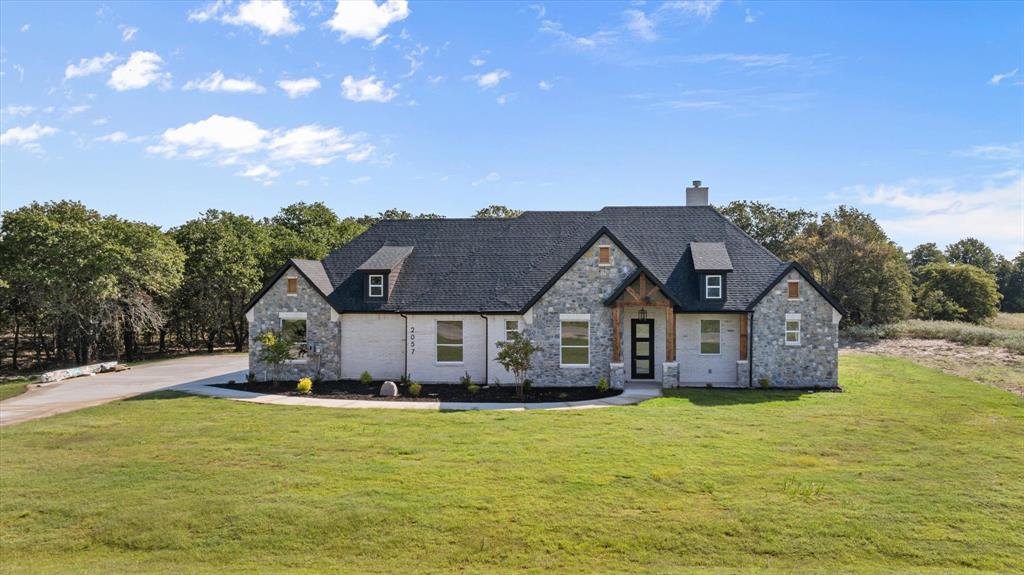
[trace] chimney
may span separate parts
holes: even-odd
[[[686,188],[686,206],[705,206],[709,205],[709,196],[708,187],[701,187],[701,180],[694,180],[692,187]]]

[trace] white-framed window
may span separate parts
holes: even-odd
[[[589,334],[590,318],[589,314],[560,314],[560,366],[576,368],[583,367],[589,367]]]
[[[381,274],[371,274],[368,279],[369,293],[369,297],[379,298],[384,296],[384,276]]]
[[[700,322],[700,355],[720,355],[721,351],[721,321],[717,319],[702,319]]]
[[[462,364],[463,360],[463,322],[460,320],[438,320],[436,323],[436,363]]]
[[[598,266],[612,266],[612,260],[611,245],[598,245]]]
[[[800,300],[800,284],[799,280],[788,280],[787,285],[787,291],[788,299],[793,300]]]
[[[286,292],[288,296],[297,296],[298,292],[298,278],[294,276],[288,276],[287,279],[287,288]]]
[[[306,312],[280,312],[279,317],[280,322],[279,329],[279,337],[287,339],[291,343],[288,361],[295,362],[302,362],[306,360],[308,352],[307,331],[307,323]]]
[[[705,299],[722,299],[722,275],[707,275],[705,278]]]
[[[801,344],[801,318],[800,314],[786,314],[785,319],[785,344],[790,345],[797,346]]]
[[[519,324],[518,320],[505,320],[505,340],[511,340],[511,333],[519,333]]]

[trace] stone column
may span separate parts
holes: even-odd
[[[664,388],[677,387],[679,383],[679,366],[678,362],[665,362],[663,365],[663,380],[662,384]]]
[[[610,363],[610,384],[613,389],[623,389],[624,387],[625,378],[624,363]]]

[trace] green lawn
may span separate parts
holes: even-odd
[[[691,390],[632,407],[566,412],[444,413],[325,409],[259,405],[165,393],[0,429],[0,572],[179,573],[305,572],[312,573],[472,572],[917,573],[1024,572],[1024,403],[1020,397],[896,359],[851,355],[842,359],[841,381],[846,393],[817,393]]]
[[[27,379],[23,379],[11,380],[0,382],[0,401],[22,394],[27,390],[27,387],[31,380]]]

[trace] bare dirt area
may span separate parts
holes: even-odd
[[[843,341],[840,354],[862,353],[902,357],[928,367],[939,369],[945,372],[970,379],[986,385],[991,385],[1024,396],[1024,356],[1015,354],[1003,348],[965,345],[945,340],[935,340],[900,338],[902,339],[886,339],[870,342]]]

